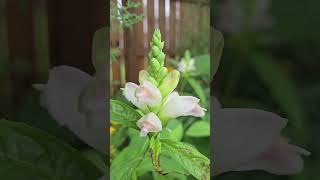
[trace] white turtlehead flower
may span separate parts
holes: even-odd
[[[49,78],[46,84],[35,84],[34,88],[41,91],[41,105],[46,108],[52,117],[61,125],[65,126],[69,129],[89,145],[98,150],[105,153],[107,150],[107,122],[105,119],[107,110],[106,109],[106,102],[105,102],[107,91],[102,85],[108,83],[100,83],[101,79],[97,77],[93,77],[86,73],[76,68],[68,66],[60,66],[54,68],[49,71]]]
[[[148,136],[146,135],[150,132],[158,132],[162,131],[162,124],[160,120],[157,116],[157,115],[151,112],[144,116],[140,119],[137,122],[137,126],[141,129],[140,134],[141,137]]]
[[[161,109],[159,113],[159,117],[169,118],[173,119],[182,116],[188,116],[203,117],[205,114],[206,109],[203,108],[199,105],[200,99],[197,98],[192,96],[181,96],[176,92],[172,92],[168,97],[168,98]]]
[[[162,99],[162,96],[160,90],[154,85],[150,82],[146,80],[145,79],[140,86],[134,83],[130,82],[126,83],[124,88],[123,89],[123,93],[127,100],[128,100],[134,104],[134,105],[140,109],[145,110],[146,110],[148,106],[152,107],[160,103]]]
[[[178,70],[181,72],[190,72],[196,70],[195,65],[195,60],[193,58],[188,61],[183,58],[182,58],[180,62],[178,64]]]
[[[232,171],[263,170],[274,174],[283,175],[298,174],[303,168],[303,160],[300,155],[310,155],[310,152],[291,144],[281,136],[281,130],[287,125],[287,120],[273,113],[255,109],[220,108],[219,102],[212,96],[211,105],[213,108],[214,118],[213,135],[212,133],[214,149],[213,150],[213,157],[215,161],[214,174],[218,175],[225,172]]]

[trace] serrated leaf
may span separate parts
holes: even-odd
[[[112,179],[123,180],[131,180],[134,173],[137,168],[144,159],[144,156],[149,146],[149,142],[148,137],[140,137],[138,132],[136,131],[134,136],[131,141],[128,147],[127,147],[112,161],[111,168],[110,178]]]
[[[128,105],[119,101],[115,100],[110,100],[110,112],[111,120],[121,125],[128,127],[135,128],[133,129],[138,129],[136,123],[141,117],[141,116],[135,109]]]
[[[190,137],[206,137],[210,136],[210,126],[209,122],[205,121],[198,121],[196,122],[190,126],[190,128],[186,131],[186,135]]]
[[[224,43],[224,39],[222,34],[218,31],[212,27],[210,28],[212,37],[213,38],[212,43],[213,43],[211,47],[211,51],[213,59],[213,64],[210,66],[212,67],[211,74],[212,80],[218,69],[219,64],[223,50]]]
[[[52,180],[66,180],[75,179],[80,180],[95,179],[99,178],[104,174],[88,160],[84,158],[80,152],[70,146],[41,130],[32,127],[22,123],[17,123],[12,121],[0,120],[0,175],[1,179],[19,180],[24,179],[41,180],[45,179]]]
[[[187,80],[190,85],[193,89],[196,94],[200,99],[201,101],[200,103],[204,106],[206,106],[207,105],[206,96],[203,89],[197,81],[193,78],[187,78]]]
[[[161,141],[162,143],[162,153],[167,156],[171,157],[173,159],[177,162],[185,169],[197,179],[206,180],[210,179],[210,161],[207,157],[203,155],[193,147],[192,146],[185,143],[180,142],[167,139]]]

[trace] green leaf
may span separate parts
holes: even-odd
[[[196,122],[190,126],[190,128],[186,131],[186,135],[190,137],[206,137],[210,136],[210,126],[209,122],[205,121],[198,121]]]
[[[161,133],[161,139],[171,139],[176,140],[178,141],[182,139],[183,135],[183,126],[181,122],[182,121],[176,120],[178,119],[174,119],[169,121],[167,127]]]
[[[141,117],[141,116],[135,109],[128,105],[119,101],[110,99],[110,110],[111,120],[121,125],[129,127],[136,129],[138,129],[136,123]]]
[[[210,28],[213,40],[212,41],[213,45],[210,47],[212,48],[211,51],[213,54],[213,63],[211,73],[211,77],[213,78],[216,73],[218,69],[219,64],[223,49],[224,45],[224,40],[223,36],[220,32],[216,30],[212,27]]]
[[[107,63],[109,63],[108,58],[108,48],[109,50],[108,43],[108,36],[109,28],[108,30],[107,26],[96,31],[93,38],[92,49],[92,62],[94,66],[96,71],[105,71],[106,67],[107,67]]]
[[[206,96],[204,91],[200,84],[193,78],[187,78],[187,80],[190,85],[193,89],[197,96],[200,98],[201,102],[202,105],[205,106],[207,105]]]
[[[157,177],[161,177],[171,179],[186,179],[186,175],[190,175],[181,165],[171,158],[162,154],[160,156],[160,160],[161,168],[164,172],[169,173],[164,176],[159,174],[159,173],[154,171],[154,168],[151,162],[152,161],[150,157],[151,156],[146,156],[142,163],[141,163],[137,169],[137,173],[139,177],[144,175],[148,172],[154,172],[160,175]]]
[[[196,72],[202,75],[204,75],[208,77],[209,79],[210,77],[210,55],[208,54],[203,55],[194,57],[195,61]]]
[[[140,137],[138,132],[136,131],[135,130],[135,134],[130,143],[128,147],[127,147],[112,161],[111,168],[111,179],[124,180],[131,180],[134,173],[137,168],[144,159],[149,146],[149,142],[148,137]]]
[[[159,168],[160,168],[160,164],[159,157],[161,150],[161,143],[159,139],[154,137],[154,135],[150,140],[150,146],[152,161],[153,165],[156,169]]]
[[[0,120],[0,175],[1,179],[19,180],[24,179],[41,180],[45,179],[52,180],[66,180],[75,179],[80,180],[97,179],[104,174],[88,160],[78,151],[70,146],[41,130],[34,128],[22,123],[17,123],[12,121]]]
[[[167,139],[168,140],[162,140],[162,153],[165,155],[170,157],[180,164],[180,165],[196,178],[199,179],[204,180],[208,180],[210,177],[210,161],[207,157],[203,155],[193,147],[185,143],[180,142]]]
[[[90,161],[97,167],[98,167],[100,171],[107,173],[108,166],[107,165],[105,161],[107,160],[107,156],[106,155],[99,152],[95,150],[91,149],[90,150],[86,150],[82,152],[83,156]]]

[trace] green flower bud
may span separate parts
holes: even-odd
[[[189,61],[191,58],[191,54],[189,50],[186,50],[184,56],[185,60]]]
[[[177,87],[179,80],[180,76],[180,72],[176,70],[174,70],[170,72],[162,81],[159,87],[160,90],[163,96],[164,97],[165,97],[169,94]]]
[[[153,72],[155,73],[161,68],[160,64],[157,59],[153,58],[152,58],[150,62],[151,67]]]
[[[168,72],[168,69],[166,67],[162,67],[157,74],[157,78],[158,77],[160,81],[166,76],[167,76]]]
[[[156,46],[158,44],[159,40],[156,36],[153,36],[151,44],[151,48],[152,46]]]
[[[150,76],[146,79],[153,84],[153,85],[158,86],[158,82],[154,79],[156,78],[154,78]]]
[[[157,42],[156,43],[155,45],[157,46],[162,50],[164,46],[164,42],[161,42],[161,40]]]
[[[154,46],[153,46],[151,50],[152,51],[152,55],[153,57],[157,57],[158,55],[161,51],[159,48],[160,47]]]
[[[164,66],[165,55],[162,51],[162,50],[164,46],[164,42],[161,41],[161,34],[159,29],[156,29],[154,33],[152,39],[152,40],[150,43],[151,49],[149,53],[148,52],[149,64],[148,71],[150,76],[152,76],[158,84],[159,84],[164,77],[167,73],[167,70],[162,70],[162,72],[160,74],[159,72]]]
[[[139,83],[141,84],[146,80],[148,79],[149,75],[149,73],[145,70],[141,70],[139,73]]]
[[[161,66],[164,66],[165,54],[162,52],[161,51],[157,57],[158,60]]]

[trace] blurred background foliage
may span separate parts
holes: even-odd
[[[301,145],[310,151],[312,155],[305,158],[305,167],[302,173],[292,176],[275,176],[261,171],[247,172],[232,172],[216,177],[221,180],[236,179],[240,180],[267,179],[310,180],[318,179],[317,173],[320,166],[319,161],[320,142],[315,138],[319,136],[320,100],[319,62],[320,52],[320,40],[318,34],[320,27],[319,21],[320,13],[318,9],[320,2],[315,0],[299,1],[284,0],[280,1],[274,0],[242,0],[238,1],[232,0],[216,0],[213,6],[212,2],[211,10],[213,14],[213,25],[224,34],[225,42],[224,50],[218,71],[214,79],[212,93],[217,96],[224,107],[257,108],[274,112],[290,120],[283,134],[290,138],[290,143]]]

